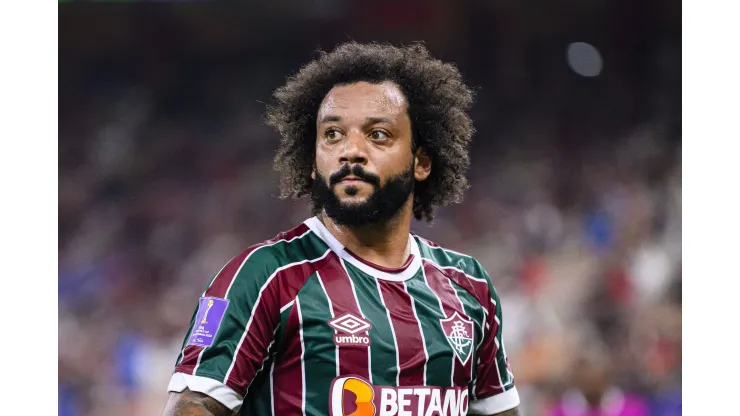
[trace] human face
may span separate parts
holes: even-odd
[[[414,180],[426,180],[431,166],[425,156],[420,164],[418,157],[412,151],[411,125],[406,99],[399,87],[389,82],[376,84],[358,82],[334,87],[326,96],[320,106],[317,117],[316,160],[312,177],[314,181],[313,199],[328,215],[340,224],[357,226],[385,221],[396,215],[409,199],[413,191]]]

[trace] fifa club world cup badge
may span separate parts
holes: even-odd
[[[474,343],[473,328],[473,321],[462,317],[456,312],[451,316],[440,320],[442,328],[447,340],[457,357],[464,366],[471,357]]]
[[[199,301],[199,306],[193,326],[192,330],[189,337],[188,345],[192,345],[206,347],[212,346],[217,332],[229,303],[230,300],[210,297],[202,297]]]

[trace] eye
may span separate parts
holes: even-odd
[[[370,135],[373,140],[377,140],[380,141],[385,140],[389,138],[389,134],[386,132],[382,130],[373,130]]]
[[[325,135],[326,138],[331,141],[340,139],[341,137],[341,132],[337,129],[334,128],[330,128],[326,130]]]

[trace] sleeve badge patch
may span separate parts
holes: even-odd
[[[199,299],[199,306],[188,341],[188,345],[207,347],[212,346],[217,332],[224,316],[230,300],[210,297],[203,297]]]

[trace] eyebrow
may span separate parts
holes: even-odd
[[[393,124],[392,119],[385,117],[367,117],[365,122],[362,126],[366,126],[383,123],[389,124]],[[320,124],[332,122],[342,122],[342,117],[335,115],[326,115],[320,120]]]

